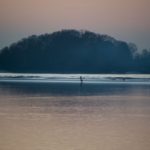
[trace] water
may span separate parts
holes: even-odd
[[[51,74],[7,74],[1,73],[0,76],[0,150],[79,150],[129,150],[150,150],[150,75],[108,75],[92,75],[80,74],[76,75],[72,74],[71,75]],[[84,79],[81,85],[79,78],[81,75]]]
[[[80,81],[79,79],[81,75],[85,83],[100,83],[105,82],[103,83],[110,82],[117,82],[122,83],[120,82],[126,81],[126,83],[133,83],[131,82],[143,83],[150,82],[150,75],[148,74],[28,74],[16,73],[18,74],[12,73],[0,73],[0,81],[11,82],[48,82],[55,82],[53,83],[59,82],[57,83],[64,82],[77,83]]]

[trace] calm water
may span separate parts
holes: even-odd
[[[102,75],[83,75],[84,81],[82,85],[79,80],[80,75],[37,75],[0,74],[0,150],[149,150],[150,148],[150,75]]]

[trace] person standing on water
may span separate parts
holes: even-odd
[[[80,83],[82,86],[83,83],[83,79],[81,75],[80,77]]]

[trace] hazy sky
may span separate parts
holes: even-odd
[[[0,0],[0,48],[1,48],[24,37],[34,34],[52,33],[51,32],[63,29],[83,29],[105,34],[115,37],[117,39],[124,40],[128,42],[132,42],[136,44],[140,49],[146,48],[150,48],[150,0]]]

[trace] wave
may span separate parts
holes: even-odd
[[[125,83],[132,82],[141,82],[150,83],[150,74],[31,74],[13,73],[0,73],[0,82],[12,81],[17,82],[28,82],[26,81],[33,82],[67,82],[76,83],[80,82],[80,77],[82,77],[83,81],[83,82],[88,83],[94,83],[111,82]]]

